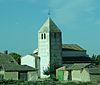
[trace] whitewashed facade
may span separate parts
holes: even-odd
[[[32,55],[26,55],[22,57],[21,58],[21,65],[27,65],[35,68],[35,57]]]
[[[35,56],[35,52],[34,55],[28,55],[21,57],[21,65],[27,65],[37,69],[38,71],[37,70],[38,74],[38,77],[40,77],[40,59],[36,54]],[[36,50],[35,49],[35,51],[36,51]]]
[[[43,74],[43,72],[46,68],[47,69],[48,66],[50,66],[50,70],[53,71],[54,69],[54,65],[57,64],[56,66],[59,65],[57,66],[61,66],[62,62],[62,58],[61,60],[62,56],[61,54],[62,52],[62,47],[61,49],[62,41],[61,32],[54,22],[53,22],[51,18],[48,18],[41,28],[40,29],[38,33],[38,56],[40,56],[40,67],[41,77],[44,78],[42,77],[47,77],[47,76]]]

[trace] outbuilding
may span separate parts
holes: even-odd
[[[18,65],[18,64],[14,59],[13,57],[7,54],[0,53],[0,79],[3,80],[1,79],[10,80],[19,80],[28,81],[37,80],[38,78],[37,69],[34,68],[26,65]]]
[[[83,64],[84,63],[80,64],[82,63],[78,64],[80,63],[76,64],[71,64],[67,66],[63,66],[63,67],[57,69],[56,72],[56,78],[60,81],[65,81],[63,80],[71,81],[75,81],[73,80],[77,81],[81,81],[85,82],[88,81],[92,81],[96,82],[100,81],[100,68],[96,68],[96,67],[91,68],[87,67],[90,65],[85,63]]]

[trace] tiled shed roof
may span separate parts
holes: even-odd
[[[7,54],[1,53],[0,54],[0,67],[2,67],[4,71],[12,71],[10,72],[15,71],[33,71],[38,70],[34,68],[26,65],[18,65],[18,64],[13,57]]]
[[[38,70],[34,68],[26,65],[3,65],[4,70],[9,72],[13,72],[24,71],[34,71]]]
[[[70,65],[65,69],[70,70],[79,70],[83,68],[84,68],[90,64],[84,63],[79,63],[77,64],[72,64]]]
[[[1,53],[0,54],[0,65],[3,64],[4,65],[5,64],[10,65],[11,64],[18,65],[18,64],[13,57],[7,54]]]

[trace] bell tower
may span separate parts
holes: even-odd
[[[41,78],[48,77],[44,74],[44,70],[47,70],[48,67],[50,67],[50,74],[53,74],[56,68],[61,66],[62,64],[62,32],[60,30],[50,17],[48,17],[48,18],[42,26],[38,32],[38,54],[40,57],[40,74]]]

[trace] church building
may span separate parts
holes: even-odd
[[[38,49],[36,54],[40,57],[40,64],[39,68],[40,76],[42,78],[44,78],[48,76],[44,74],[44,71],[48,69],[48,68],[50,69],[50,73],[53,74],[55,72],[55,68],[56,69],[67,64],[82,63],[90,63],[92,62],[90,57],[88,56],[86,52],[87,52],[87,51],[78,45],[76,44],[62,44],[62,33],[60,29],[58,27],[50,17],[48,17],[48,18],[41,27],[39,31],[38,32]],[[24,63],[24,58],[22,60]]]
[[[51,74],[55,69],[56,66],[56,68],[62,66],[63,64],[76,63],[90,63],[91,61],[91,60],[86,53],[86,50],[80,47],[79,45],[75,44],[62,44],[62,33],[60,29],[58,27],[53,21],[50,17],[49,17],[44,24],[43,24],[38,33],[38,56],[40,56],[40,68],[41,76],[44,76],[43,71],[49,67],[47,66],[50,66],[50,70]],[[69,58],[69,62],[68,60]]]

